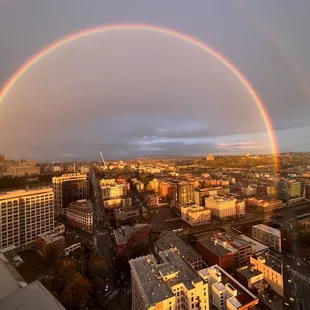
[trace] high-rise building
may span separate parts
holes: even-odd
[[[58,177],[53,177],[52,181],[53,185],[54,196],[55,206],[55,216],[59,216],[61,214],[66,214],[66,209],[69,205],[71,203],[78,200],[85,199],[89,199],[89,182],[86,175],[83,175],[79,173],[74,173],[70,174],[64,174]]]
[[[67,208],[67,220],[68,224],[79,228],[89,233],[93,233],[93,206],[91,201],[85,199],[83,200],[79,200],[71,203]]]
[[[167,310],[182,309],[196,310],[201,309],[207,310],[216,308],[233,310],[242,309],[254,309],[258,303],[258,298],[220,267],[216,265],[201,270],[197,273],[185,260],[180,254],[177,249],[170,249],[158,252],[157,257],[150,255],[134,259],[129,261],[131,269],[132,289],[132,309],[137,310],[148,310],[163,309]]]
[[[23,190],[13,191],[0,195],[0,248],[4,248],[13,245],[19,248],[27,248],[27,247],[35,244],[36,236],[47,231],[54,229],[54,198],[52,188],[41,188],[43,189]]]
[[[189,183],[190,182],[180,182],[174,185],[174,191],[173,196],[175,203],[175,207],[180,210],[180,206],[183,205],[190,204],[194,202],[194,185]]]
[[[299,181],[287,180],[282,180],[278,182],[278,197],[281,199],[285,200],[289,200],[295,198],[302,197],[304,192],[304,182]]]

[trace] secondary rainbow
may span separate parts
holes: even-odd
[[[248,80],[231,61],[230,61],[211,47],[195,38],[168,28],[156,26],[140,24],[119,24],[115,25],[104,25],[84,30],[65,37],[53,43],[40,51],[24,63],[13,75],[6,83],[0,92],[0,105],[12,89],[17,81],[33,66],[49,54],[60,47],[87,36],[99,33],[117,31],[135,31],[148,31],[160,33],[180,39],[197,47],[212,55],[227,67],[244,86],[255,102],[261,114],[269,134],[270,140],[275,161],[275,170],[278,171],[278,162],[277,157],[278,151],[276,139],[271,120],[265,107],[261,99],[255,89]]]

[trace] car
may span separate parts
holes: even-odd
[[[300,264],[301,263],[297,262],[297,266],[300,266]]]
[[[105,289],[106,293],[109,289],[109,285],[106,285]]]

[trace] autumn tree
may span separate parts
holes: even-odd
[[[57,265],[57,278],[65,283],[67,283],[72,279],[76,272],[76,264],[73,260],[67,259],[63,260],[60,260]]]
[[[106,262],[104,256],[93,255],[89,263],[89,272],[92,278],[93,277],[97,277],[95,276],[102,278],[106,275],[107,271],[107,267]]]
[[[89,300],[90,285],[87,279],[83,278],[79,273],[75,273],[72,279],[68,283],[63,292],[61,296],[61,300],[64,306],[68,308],[69,309],[85,309],[87,304]]]

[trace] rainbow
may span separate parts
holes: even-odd
[[[278,151],[276,139],[274,132],[272,123],[268,113],[261,99],[256,91],[245,76],[225,57],[211,47],[191,36],[163,27],[140,24],[118,24],[116,25],[104,25],[84,30],[65,37],[53,43],[40,51],[24,63],[12,76],[6,83],[0,92],[0,104],[4,101],[6,97],[20,78],[33,66],[49,54],[61,47],[74,41],[93,34],[116,31],[128,31],[132,30],[149,31],[163,34],[180,39],[199,48],[212,55],[230,70],[237,79],[241,82],[253,99],[257,106],[261,114],[269,134],[272,150],[275,160],[275,171],[278,172],[278,162],[277,157]]]

